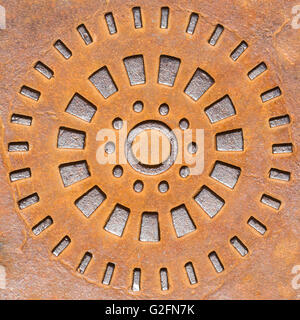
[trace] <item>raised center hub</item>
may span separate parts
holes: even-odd
[[[167,136],[162,132],[158,130],[154,129],[148,129],[139,133],[134,139],[132,144],[132,148],[133,154],[137,160],[141,163],[145,165],[158,165],[162,163],[167,160],[171,153],[171,147],[170,142]]]
[[[149,175],[157,175],[169,169],[174,163],[176,159],[178,151],[178,143],[175,135],[167,125],[159,121],[150,120],[141,123],[136,126],[129,132],[125,145],[125,153],[129,164],[138,172]]]

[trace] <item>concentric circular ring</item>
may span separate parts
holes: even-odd
[[[284,191],[292,179],[292,169],[287,160],[293,156],[295,146],[289,129],[291,121],[285,106],[285,92],[280,89],[271,65],[255,52],[255,47],[225,27],[195,11],[173,10],[169,12],[170,24],[160,24],[162,7],[152,3],[139,8],[144,23],[137,29],[132,23],[132,16],[123,5],[118,8],[112,4],[99,15],[81,18],[85,25],[78,26],[76,20],[71,31],[55,41],[53,50],[47,50],[31,71],[25,74],[8,114],[4,142],[8,169],[17,207],[33,237],[48,244],[51,257],[76,270],[76,274],[100,286],[119,288],[137,288],[148,295],[159,296],[163,290],[180,293],[193,287],[205,293],[204,283],[209,279],[223,281],[223,276],[240,262],[251,258],[255,240],[266,241],[269,230],[273,228],[269,218],[288,203]],[[135,137],[144,130],[159,130],[169,139],[172,150],[167,160],[154,167],[139,163],[132,152]],[[180,138],[172,135],[176,129],[184,135],[195,129],[203,129],[204,151],[196,138],[199,151],[191,156],[197,157],[203,151],[205,161],[202,175],[191,174],[192,165],[185,159],[179,164],[179,155],[182,150]],[[107,154],[110,160],[119,155],[119,146],[114,138],[126,131],[127,141],[125,147],[129,161],[99,164],[95,152],[106,146],[97,140],[99,129],[109,129],[114,135],[106,141],[115,143],[115,151]],[[169,112],[159,112],[158,108],[163,102],[169,106]],[[163,278],[168,284],[167,289],[159,287]]]

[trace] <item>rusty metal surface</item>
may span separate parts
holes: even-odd
[[[1,1],[7,12],[7,29],[0,32],[2,146],[1,151],[0,248],[0,263],[6,270],[6,289],[0,289],[1,299],[175,299],[295,299],[299,293],[291,285],[293,266],[300,264],[299,245],[299,117],[299,31],[291,28],[291,9],[298,1],[134,1],[28,1],[11,1]],[[99,165],[95,157],[99,145],[96,136],[100,128],[118,128],[117,118],[127,121],[128,131],[148,120],[152,126],[161,123],[172,129],[179,128],[181,119],[187,119],[191,128],[204,128],[204,172],[184,178],[180,175],[182,164],[171,164],[167,171],[144,174],[127,163],[113,173],[114,165]],[[215,81],[208,85],[210,77],[200,74],[197,82],[190,81],[199,67]],[[161,55],[172,68],[159,71]],[[168,23],[161,19],[162,7],[169,7]],[[144,110],[135,113],[133,104],[142,100]],[[262,73],[256,77],[248,73],[259,64]],[[143,57],[144,73],[138,61],[127,60],[133,56]],[[76,93],[87,99],[80,102],[69,103]],[[219,24],[224,28],[219,38],[214,32]],[[131,62],[134,70],[132,74],[125,72]],[[113,80],[103,76],[103,70],[108,70]],[[231,98],[216,105],[225,95]],[[133,7],[140,7],[141,16],[135,11]],[[169,110],[158,108],[167,103]],[[119,223],[126,220],[124,231]],[[77,166],[69,168],[68,164],[75,162]],[[67,128],[75,129],[70,136]],[[85,34],[84,40],[79,31]]]

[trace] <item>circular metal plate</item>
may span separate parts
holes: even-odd
[[[203,14],[199,5],[183,8],[171,1],[164,6],[159,3],[132,5],[128,2],[115,1],[92,14],[78,10],[66,27],[47,35],[50,39],[38,54],[26,61],[25,72],[20,72],[9,110],[3,113],[3,156],[16,208],[35,243],[46,246],[51,260],[57,260],[74,275],[117,298],[116,289],[133,298],[205,297],[225,283],[239,283],[255,276],[244,270],[232,278],[240,264],[260,263],[255,251],[268,245],[274,226],[273,220],[291,205],[288,189],[295,178],[292,168],[296,158],[297,147],[291,129],[293,120],[287,108],[285,90],[275,68],[263,51],[258,50],[249,38],[227,28],[225,22]],[[137,134],[146,129],[161,130],[171,143],[171,157],[158,165],[150,166],[136,162],[130,146]],[[85,2],[92,7],[94,2]]]

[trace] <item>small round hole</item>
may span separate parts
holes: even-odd
[[[169,112],[169,106],[167,104],[163,104],[162,105],[161,104],[159,108],[159,112],[162,116],[166,116]]]
[[[114,177],[120,178],[123,174],[123,168],[120,166],[118,165],[113,168],[113,173]]]
[[[169,185],[167,181],[161,181],[158,186],[158,190],[162,193],[166,193],[169,189]]]
[[[138,180],[134,182],[133,188],[135,192],[139,193],[143,191],[144,185],[142,181]]]
[[[197,152],[198,148],[197,144],[195,142],[191,142],[190,144],[189,142],[187,149],[190,154],[195,154]]]
[[[136,101],[133,105],[133,110],[138,113],[142,112],[144,107],[143,102],[139,101]]]
[[[105,152],[108,154],[112,154],[115,150],[115,144],[112,142],[107,142],[105,146]]]
[[[189,121],[186,119],[184,118],[180,120],[179,125],[182,130],[185,130],[189,128]]]
[[[180,168],[180,172],[179,173],[182,178],[187,178],[190,174],[190,170],[187,166],[183,166]]]
[[[112,123],[114,129],[119,130],[123,127],[123,120],[120,118],[115,118]]]

